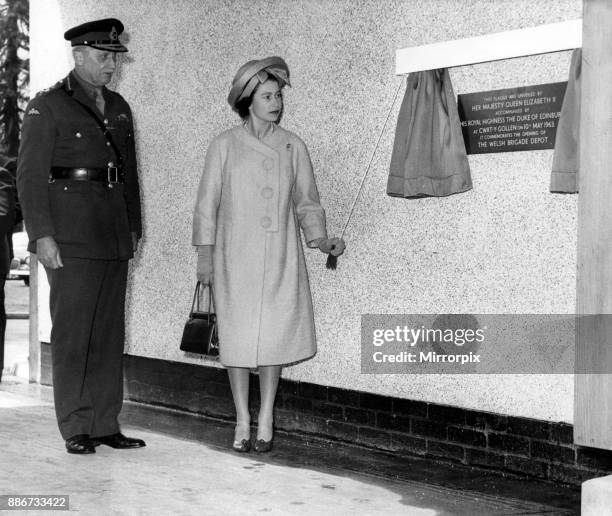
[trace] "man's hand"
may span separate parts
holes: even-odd
[[[138,244],[139,240],[136,232],[131,232],[132,241],[133,249],[133,253],[136,254],[138,250]]]
[[[59,246],[58,246],[53,237],[49,236],[39,238],[36,242],[36,253],[39,261],[45,268],[56,269],[64,266],[60,254]]]

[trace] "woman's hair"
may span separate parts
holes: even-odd
[[[241,119],[246,120],[248,119],[250,114],[249,109],[252,102],[253,96],[254,96],[263,82],[260,82],[253,91],[249,97],[245,97],[241,99],[236,102],[235,107]],[[266,80],[270,80],[274,81],[278,83],[278,80],[272,75],[266,72],[267,78]]]
[[[248,97],[245,97],[237,101],[235,106],[240,118],[244,120],[248,119],[249,115],[249,108],[252,102],[252,99],[255,92]]]

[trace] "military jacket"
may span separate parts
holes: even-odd
[[[59,83],[37,95],[27,106],[24,117],[18,161],[17,186],[29,240],[29,251],[35,252],[36,239],[52,235],[58,244],[62,256],[95,259],[127,259],[133,257],[131,231],[141,236],[141,210],[132,115],[128,104],[119,94],[104,88],[105,113],[98,112],[95,103],[76,78],[73,71]],[[123,158],[124,184],[62,179],[50,180],[49,175],[51,167],[106,169],[110,165],[117,166],[117,157],[98,124],[79,102],[89,105],[104,122]]]

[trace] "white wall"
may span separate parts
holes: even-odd
[[[68,49],[61,36],[65,29],[87,20],[115,15],[126,24],[130,53],[114,86],[130,101],[136,120],[144,206],[145,240],[131,270],[127,351],[134,355],[197,363],[202,361],[185,357],[178,347],[194,284],[195,257],[190,245],[191,211],[207,145],[214,135],[238,122],[225,101],[233,74],[245,60],[275,54],[284,56],[290,67],[293,87],[287,91],[284,126],[300,135],[309,146],[332,235],[340,232],[400,80],[394,73],[395,49],[581,17],[581,0],[438,0],[434,2],[418,0],[314,0],[158,1],[32,0],[32,91],[51,84],[65,74]],[[316,314],[319,350],[315,359],[283,371],[285,377],[311,382],[515,415],[570,422],[573,416],[573,381],[572,376],[360,375],[360,315],[363,313],[573,313],[575,309],[576,228],[576,197],[549,194],[548,189],[552,150],[470,156],[474,190],[448,198],[409,200],[386,197],[385,190],[396,118],[400,102],[398,98],[346,235],[348,248],[335,273],[324,269],[325,257],[317,251],[306,251]],[[567,80],[569,51],[451,69],[456,94]]]

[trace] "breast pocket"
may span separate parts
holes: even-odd
[[[81,129],[76,128],[64,131],[56,137],[56,142],[55,156],[73,156],[77,159],[71,165],[76,167],[81,166],[86,166],[86,163],[90,162],[92,157],[92,151],[99,149],[104,149],[104,138],[101,131],[95,128],[87,128]]]
[[[119,150],[124,160],[126,159],[129,143],[133,137],[128,119],[119,116],[109,127],[110,132],[112,136],[113,141]]]

